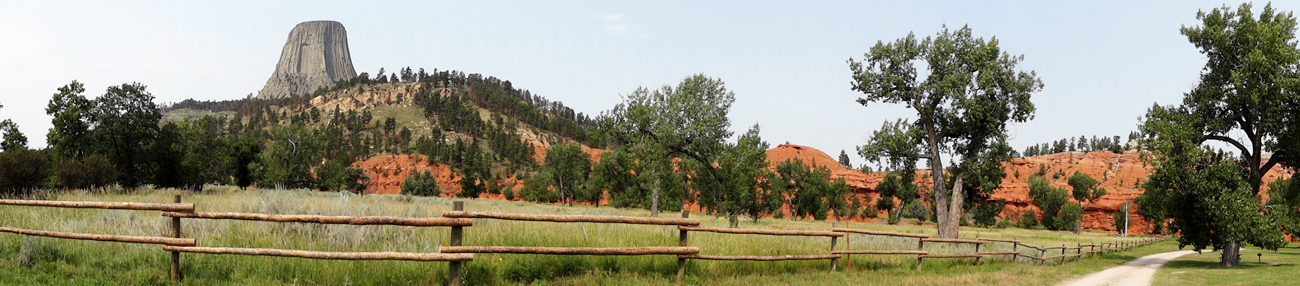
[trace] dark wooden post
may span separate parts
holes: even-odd
[[[170,277],[172,281],[179,281],[183,278],[180,269],[180,251],[171,251]],[[180,217],[172,217],[172,222],[173,238],[181,238],[181,232]],[[174,195],[174,203],[181,203],[181,195]]]
[[[677,263],[677,280],[679,284],[683,283],[685,268],[687,259],[679,255]],[[684,230],[679,230],[679,246],[687,246],[688,240],[688,231]],[[681,217],[684,218],[689,218],[689,211],[685,210],[682,210]]]
[[[1013,238],[1016,242],[1013,243],[1013,251],[1017,253],[1015,254],[1013,254],[1013,262],[1016,262],[1018,259],[1019,254],[1018,249],[1019,241],[1018,243],[1018,238]]]
[[[463,284],[461,275],[462,261],[449,261],[449,285],[455,286],[459,286]],[[452,226],[450,232],[450,246],[461,246],[462,244],[463,228],[460,226]],[[453,210],[458,211],[464,211],[464,201],[453,201]]]
[[[1081,243],[1077,243],[1078,245],[1076,249],[1076,261],[1080,260],[1082,257],[1082,248]]]
[[[1066,256],[1065,258],[1066,250],[1066,246],[1064,243],[1061,248],[1061,252],[1062,252],[1061,256],[1061,260],[1060,265],[1063,265],[1065,262]]]
[[[839,237],[832,236],[830,246],[830,250],[832,253],[835,249],[837,242],[837,238]],[[836,270],[836,264],[837,260],[836,258],[832,258],[831,260],[830,258],[830,271],[833,272]],[[832,222],[831,226],[833,232],[833,228],[834,228],[836,223]]]
[[[922,262],[924,254],[922,254],[918,254],[917,259],[916,271],[920,271],[921,269]],[[918,243],[918,251],[924,251],[923,244],[924,246],[924,238],[918,238],[919,242]]]
[[[982,257],[983,256],[979,254],[979,250],[982,244],[977,244],[979,243],[975,244],[975,253],[976,255],[980,255],[975,258],[975,263],[978,264]]]

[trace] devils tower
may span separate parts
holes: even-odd
[[[319,88],[329,86],[339,80],[353,78],[356,74],[350,56],[345,28],[341,23],[334,21],[310,21],[297,24],[289,34],[274,72],[257,96],[265,99],[290,97],[306,94]]]

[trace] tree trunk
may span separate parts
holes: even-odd
[[[931,171],[931,176],[934,181],[933,195],[935,200],[934,204],[936,211],[936,220],[939,238],[958,238],[957,226],[951,218],[950,210],[945,207],[948,202],[946,189],[943,178],[943,168],[938,143],[938,136],[932,121],[926,120],[924,123],[927,134],[927,139],[929,147],[928,159]]]
[[[957,176],[952,189],[951,203],[948,212],[949,219],[946,225],[941,223],[939,226],[941,230],[945,227],[948,227],[951,234],[953,234],[953,238],[957,238],[958,228],[961,219],[963,219],[962,212],[964,200],[963,185],[961,176]]]
[[[1220,264],[1224,267],[1233,267],[1240,266],[1241,263],[1240,258],[1240,247],[1239,242],[1235,241],[1230,241],[1225,243],[1225,247],[1221,252],[1222,254]]]

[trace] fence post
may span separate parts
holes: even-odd
[[[461,275],[462,261],[449,261],[449,285],[455,286],[459,286],[463,283]],[[463,228],[460,226],[452,226],[450,232],[450,246],[461,246],[462,242]],[[453,210],[458,211],[464,211],[464,201],[453,201]]]
[[[679,284],[683,283],[685,268],[687,259],[682,257],[679,255],[677,263],[677,280]],[[679,246],[687,246],[688,231],[684,230],[679,230]],[[684,218],[689,218],[689,210],[682,210],[681,217]]]
[[[917,259],[917,263],[916,270],[919,271],[921,270],[922,261],[924,255],[922,254],[918,254]],[[924,246],[924,238],[918,238],[919,242],[918,243],[918,251],[924,251],[923,244]]]
[[[851,250],[851,242],[850,238],[851,236],[849,232],[845,232],[845,244],[846,250]],[[847,268],[848,272],[853,270],[852,265],[851,254],[845,254],[845,256],[847,264]],[[846,222],[844,227],[848,229],[848,223]]]
[[[172,281],[179,281],[182,279],[182,275],[180,271],[180,264],[179,266],[180,255],[179,251],[171,251],[170,277]],[[171,225],[173,232],[173,238],[180,238],[181,234],[180,217],[172,217],[172,221]],[[174,203],[181,203],[181,195],[174,195]]]
[[[1077,261],[1081,260],[1082,256],[1082,250],[1081,243],[1077,243],[1076,254],[1076,261]]]
[[[1064,243],[1061,248],[1062,253],[1061,256],[1061,260],[1060,265],[1063,265],[1065,262],[1066,256],[1065,258],[1066,250],[1066,246]]]
[[[1042,259],[1045,257],[1045,247],[1044,249],[1040,249],[1040,253],[1039,257],[1040,265],[1045,265],[1046,261],[1046,259]]]
[[[830,251],[833,252],[836,246],[838,237],[832,236],[831,235]],[[836,270],[836,264],[837,260],[836,258],[832,258],[831,260],[830,258],[830,271],[833,272]],[[832,232],[836,224],[835,222],[831,222]]]
[[[1012,238],[1017,242],[1012,243],[1013,245],[1013,251],[1017,253],[1012,255],[1013,259],[1012,263],[1013,262],[1017,262],[1018,260],[1018,256],[1020,256],[1018,249],[1018,247],[1019,243],[1018,238],[1014,237]]]
[[[975,244],[975,253],[976,255],[980,255],[979,252],[979,250],[982,244],[977,244],[979,243]],[[982,257],[982,254],[981,256],[977,256],[975,259],[975,264],[978,264]],[[978,238],[979,237],[975,238],[978,239]]]

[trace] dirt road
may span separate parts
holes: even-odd
[[[1104,285],[1131,286],[1146,286],[1151,284],[1151,281],[1157,269],[1172,260],[1187,254],[1195,253],[1194,251],[1186,250],[1149,255],[1139,258],[1119,266],[1113,267],[1087,276],[1080,279],[1059,284],[1058,286],[1081,286]]]

